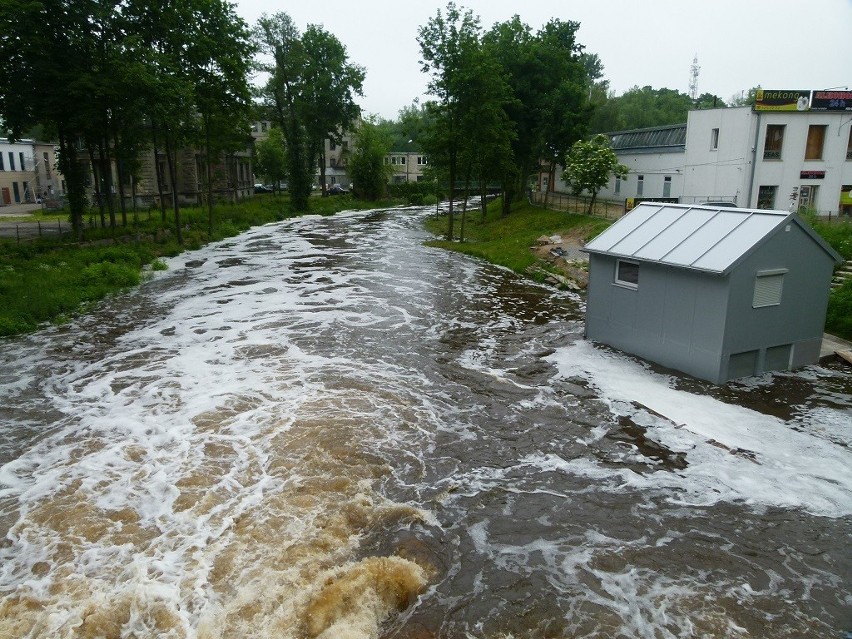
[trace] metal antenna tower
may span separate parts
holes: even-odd
[[[693,62],[690,68],[690,73],[689,94],[691,99],[695,101],[697,97],[697,82],[700,69],[698,63],[697,52],[694,57]]]

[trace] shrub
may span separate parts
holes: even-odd
[[[829,299],[826,321],[826,329],[829,333],[848,340],[852,340],[852,282],[847,282],[841,287],[833,291]]]
[[[88,266],[83,271],[81,275],[84,280],[102,285],[122,287],[134,286],[140,282],[140,274],[138,268],[127,264],[118,264],[110,262],[99,262]]]

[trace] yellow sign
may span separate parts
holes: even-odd
[[[810,107],[811,90],[770,90],[760,89],[756,92],[754,109],[758,111],[808,111]]]

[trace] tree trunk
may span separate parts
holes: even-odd
[[[460,224],[460,233],[459,242],[464,243],[464,235],[466,218],[466,214],[469,195],[469,187],[471,171],[471,166],[468,164],[465,171],[465,180],[463,200]]]
[[[104,189],[106,192],[107,208],[109,213],[110,227],[113,231],[116,229],[116,221],[114,201],[112,195],[113,182],[112,177],[111,156],[108,141],[104,138],[100,138],[98,144],[102,174],[104,182]]]
[[[93,152],[91,144],[87,142],[87,148],[93,175],[95,196],[98,203],[100,218],[100,228],[106,228],[106,222],[104,205],[101,193],[100,182],[101,184],[100,170],[95,160],[94,152]]]
[[[587,213],[588,215],[592,215],[594,213],[592,213],[596,199],[597,191],[592,191],[592,194],[590,199],[589,206]]]
[[[176,236],[179,244],[183,245],[182,229],[181,225],[179,205],[177,194],[177,171],[176,150],[173,149],[174,145],[168,131],[166,131],[166,156],[170,176],[173,208],[175,219]]]
[[[58,133],[60,150],[59,163],[60,172],[65,176],[71,215],[71,221],[75,239],[80,242],[83,238],[83,215],[85,207],[85,198],[84,175],[82,168],[77,160],[76,149],[64,129],[60,127]]]
[[[152,138],[154,157],[154,164],[159,201],[161,210],[161,221],[165,226],[166,220],[166,211],[163,188],[163,176],[160,169],[159,156],[159,151],[156,132],[157,131],[156,126],[152,120]]]
[[[210,117],[207,113],[205,116],[205,167],[208,214],[208,239],[212,239],[213,235],[213,209],[212,186],[211,157],[210,142],[211,138],[210,127]]]
[[[322,193],[323,198],[328,195],[327,191],[326,176],[326,157],[324,151],[324,144],[321,144],[319,152],[315,155],[317,155],[320,171],[320,178]]]
[[[117,157],[116,161],[118,185],[119,201],[123,227],[127,227],[127,214],[124,190],[124,178],[123,163],[121,159]],[[117,134],[114,132],[113,142],[115,150],[118,149],[118,143]]]

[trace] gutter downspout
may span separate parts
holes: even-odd
[[[761,113],[757,111],[757,119],[756,128],[752,153],[752,164],[749,181],[747,208],[751,208],[752,197],[753,193],[754,181],[756,169],[757,144],[759,139],[760,127]]]

